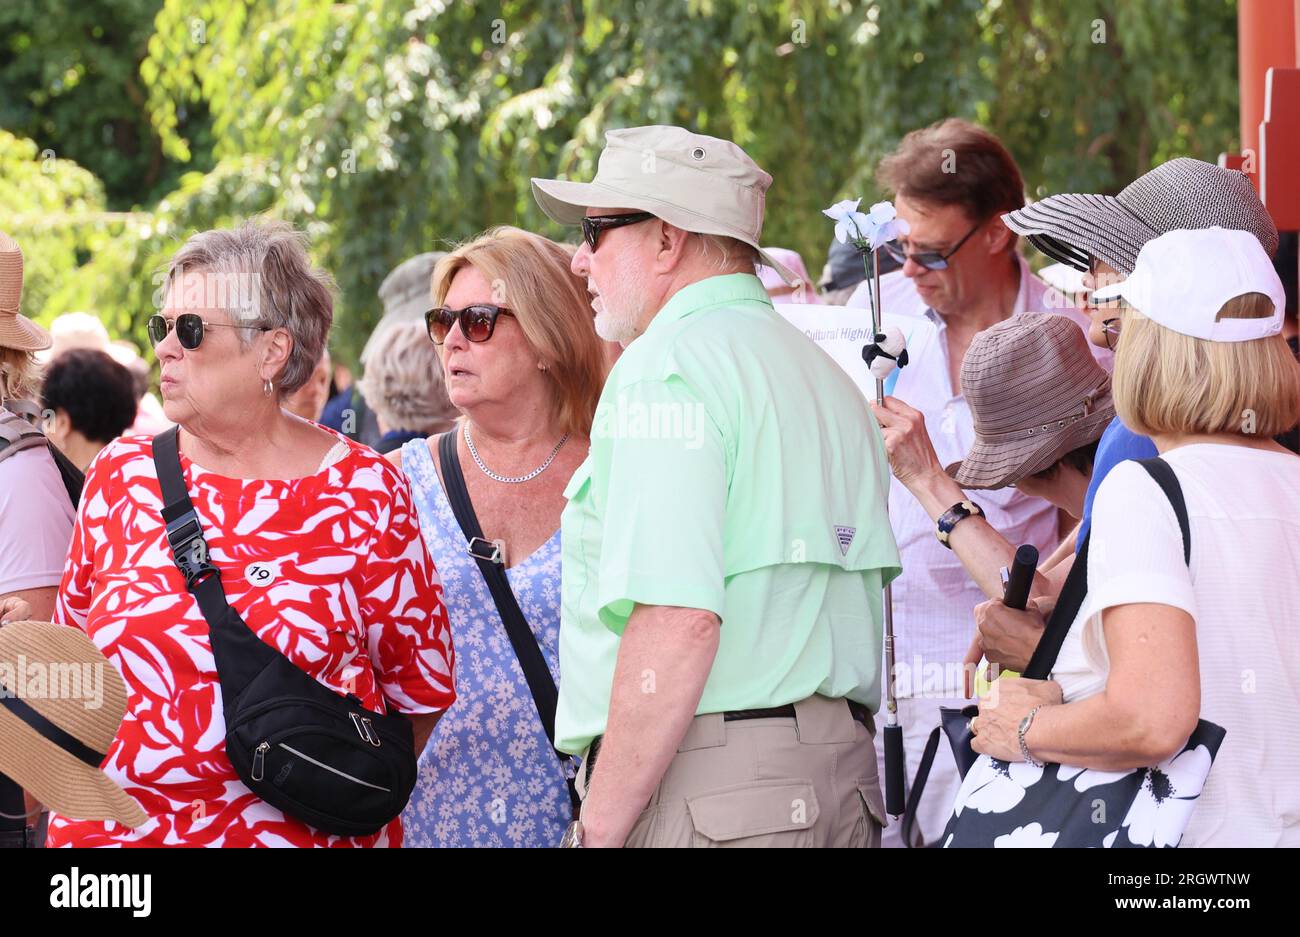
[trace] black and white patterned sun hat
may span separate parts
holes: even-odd
[[[1092,255],[1128,276],[1133,271],[1139,251],[1146,242],[1172,230],[1220,227],[1253,233],[1271,258],[1279,244],[1276,227],[1245,174],[1192,158],[1180,157],[1169,161],[1136,179],[1116,196],[1089,194],[1058,194],[1002,216],[1004,223],[1052,259],[1086,271]]]

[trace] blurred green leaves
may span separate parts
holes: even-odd
[[[0,147],[1,186],[51,138],[60,170],[44,180],[61,196],[15,184],[0,203],[0,220],[29,250],[28,311],[46,317],[71,308],[93,308],[114,327],[138,336],[153,288],[152,271],[187,233],[263,210],[306,227],[319,259],[337,277],[336,353],[351,359],[380,313],[375,291],[385,273],[405,258],[510,222],[568,239],[535,208],[528,179],[536,175],[590,178],[607,128],[645,123],[673,123],[736,140],[776,178],[768,202],[765,242],[801,250],[815,275],[830,237],[819,210],[839,198],[878,195],[872,176],[880,158],[906,131],[949,115],[977,118],[999,133],[1018,157],[1031,192],[1113,191],[1163,159],[1184,153],[1212,160],[1235,144],[1237,114],[1235,5],[1221,0],[118,0],[115,4],[61,2],[76,30],[37,29],[5,35],[0,75],[22,77],[21,106],[2,105],[0,124],[35,143],[11,139]],[[97,121],[136,121],[148,144],[122,165],[88,143]],[[88,68],[108,76],[82,120],[73,119],[50,90],[71,68],[81,83],[58,94],[85,94]],[[150,187],[149,160],[163,160],[158,179],[176,178],[162,193]],[[126,164],[137,177],[124,202],[116,194]],[[104,213],[109,205],[136,209],[121,216]]]

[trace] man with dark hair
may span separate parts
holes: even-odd
[[[964,120],[948,119],[908,134],[878,168],[880,185],[893,193],[898,216],[909,224],[909,234],[884,248],[903,268],[880,279],[882,307],[887,322],[907,316],[926,319],[930,326],[911,329],[910,365],[900,371],[893,398],[885,400],[896,416],[912,412],[896,406],[899,398],[923,417],[942,465],[958,462],[975,443],[975,426],[960,384],[960,372],[968,348],[977,334],[1019,313],[1060,312],[1086,331],[1088,319],[1032,273],[1018,251],[1018,237],[1001,222],[1001,215],[1024,205],[1023,178],[1012,156],[993,134]],[[946,532],[971,513],[971,500],[956,504],[936,523],[896,479],[891,488],[890,517],[903,559],[904,574],[893,585],[896,631],[896,689],[910,772],[915,771],[928,733],[939,722],[939,707],[964,705],[964,662],[974,631],[973,607],[988,597],[972,580],[948,545]],[[1013,544],[1033,543],[1046,558],[1064,533],[1058,511],[1048,502],[1008,488],[980,493],[976,509]],[[946,749],[936,758],[917,820],[925,840],[933,842],[945,824],[961,777]],[[850,299],[850,306],[868,306],[867,283]],[[895,826],[885,832],[884,845],[902,845]],[[1105,349],[1092,350],[1107,369],[1111,356]]]
[[[134,380],[129,370],[106,354],[92,349],[79,348],[69,350],[57,356],[47,368],[42,388],[42,406],[47,415],[46,426],[47,436],[83,473],[102,449],[128,429],[135,422],[137,407]]]

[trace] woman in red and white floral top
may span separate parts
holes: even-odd
[[[425,549],[407,481],[375,452],[280,409],[280,398],[305,382],[322,350],[333,312],[327,279],[311,267],[299,238],[287,226],[263,223],[196,235],[173,258],[161,323],[154,324],[165,411],[179,425],[182,469],[229,602],[261,638],[314,678],[340,693],[354,692],[368,709],[407,713],[412,719],[418,753],[437,719],[455,699],[451,638],[438,575]],[[400,818],[368,838],[324,835],[262,801],[241,782],[225,753],[221,689],[211,651],[207,624],[174,563],[165,536],[150,438],[132,436],[109,445],[90,467],[55,619],[83,629],[121,672],[129,692],[128,711],[104,764],[105,772],[142,805],[150,820],[135,831],[114,823],[52,817],[48,845],[393,846],[401,844]]]

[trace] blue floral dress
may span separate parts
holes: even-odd
[[[439,479],[427,439],[409,441],[402,448],[402,465],[414,492],[422,533],[443,584],[456,655],[456,702],[438,723],[420,759],[417,784],[402,817],[406,847],[553,847],[558,843],[572,816],[564,770],[543,729],[525,679],[492,598],[475,562],[467,555],[466,542]],[[558,530],[541,548],[506,573],[519,604],[540,645],[552,676],[559,681],[558,642],[561,576],[560,534]]]

